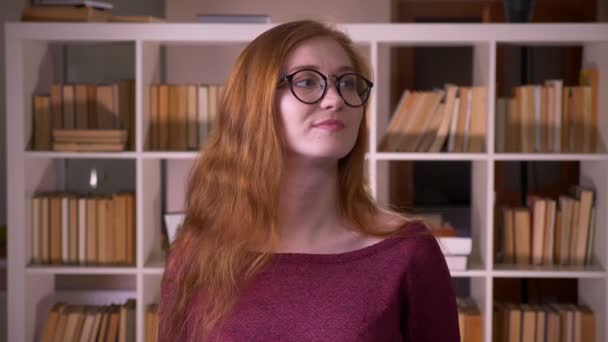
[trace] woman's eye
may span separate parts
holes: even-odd
[[[306,78],[302,79],[294,80],[294,84],[299,87],[308,88],[316,86],[317,84],[316,80],[312,78]]]
[[[340,88],[343,89],[353,89],[354,87],[354,82],[351,80],[344,80],[340,82]]]

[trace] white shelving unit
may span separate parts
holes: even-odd
[[[146,86],[154,82],[166,82],[170,75],[163,77],[162,48],[166,46],[243,46],[271,25],[213,24],[134,24],[8,23],[6,27],[7,112],[8,208],[9,246],[8,263],[8,341],[31,341],[40,334],[40,328],[53,299],[71,297],[55,289],[55,277],[60,275],[136,277],[136,288],[132,292],[111,291],[93,296],[92,301],[122,300],[130,294],[137,299],[137,340],[144,341],[144,310],[147,305],[157,300],[164,262],[160,248],[162,179],[161,161],[196,158],[196,153],[147,151],[146,140],[148,127]],[[373,96],[371,100],[370,145],[367,162],[373,193],[381,204],[388,200],[388,164],[397,160],[471,161],[471,232],[474,239],[470,270],[452,273],[454,277],[470,279],[470,296],[475,298],[483,313],[485,341],[492,341],[493,280],[500,278],[574,278],[578,280],[578,301],[589,305],[596,314],[596,341],[608,341],[608,248],[608,154],[503,154],[494,152],[494,116],[497,45],[577,45],[583,47],[583,64],[592,64],[600,69],[599,137],[606,147],[608,139],[608,24],[492,24],[346,24],[342,26],[368,55],[375,73]],[[71,43],[76,42],[96,43],[119,42],[133,43],[135,49],[136,111],[136,151],[116,153],[68,153],[27,151],[32,128],[32,96],[48,78],[41,66],[47,65],[49,43]],[[597,226],[593,253],[595,265],[582,268],[518,268],[494,265],[493,252],[494,169],[496,161],[571,160],[580,162],[580,183],[595,187],[597,195]],[[43,190],[61,190],[66,172],[56,163],[70,159],[117,159],[134,161],[136,201],[136,265],[132,267],[108,267],[30,266],[30,199],[35,192]],[[473,85],[488,86],[488,130],[485,153],[468,154],[380,153],[375,149],[386,127],[392,110],[389,106],[389,48],[398,46],[467,46],[473,49]],[[86,295],[79,294],[74,300],[87,300]]]

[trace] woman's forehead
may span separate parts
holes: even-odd
[[[330,37],[315,37],[306,40],[295,46],[287,55],[282,69],[285,71],[300,67],[311,67],[315,69],[321,69],[328,72],[330,71],[335,72],[342,70],[353,70],[353,64],[350,57],[344,48],[334,39]]]

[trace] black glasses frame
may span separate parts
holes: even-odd
[[[327,92],[328,86],[328,78],[334,78],[334,84],[338,93],[343,100],[345,104],[351,107],[359,107],[364,106],[368,99],[371,92],[373,86],[373,82],[372,82],[361,75],[357,73],[353,72],[346,73],[339,76],[335,75],[326,75],[318,71],[319,70],[305,68],[303,69],[297,70],[290,74],[283,76],[279,81],[284,81],[288,83],[290,89],[292,94],[301,102],[307,104],[313,104],[317,103],[322,100],[325,96]],[[308,71],[313,72],[321,76],[324,82],[323,92],[317,100],[310,102],[304,101],[298,96],[293,88],[293,76],[302,71]],[[344,76],[355,75],[359,77],[364,80],[368,87],[364,98],[362,98],[361,104],[355,105],[348,102],[343,95],[340,88],[340,81]],[[361,97],[361,93],[359,96]]]

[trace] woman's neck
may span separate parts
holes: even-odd
[[[344,233],[345,224],[340,215],[338,205],[338,188],[337,183],[338,171],[336,162],[310,162],[287,160],[282,180],[279,207],[279,224],[281,231],[281,242],[278,250],[305,250],[312,246],[318,246],[338,235]]]

